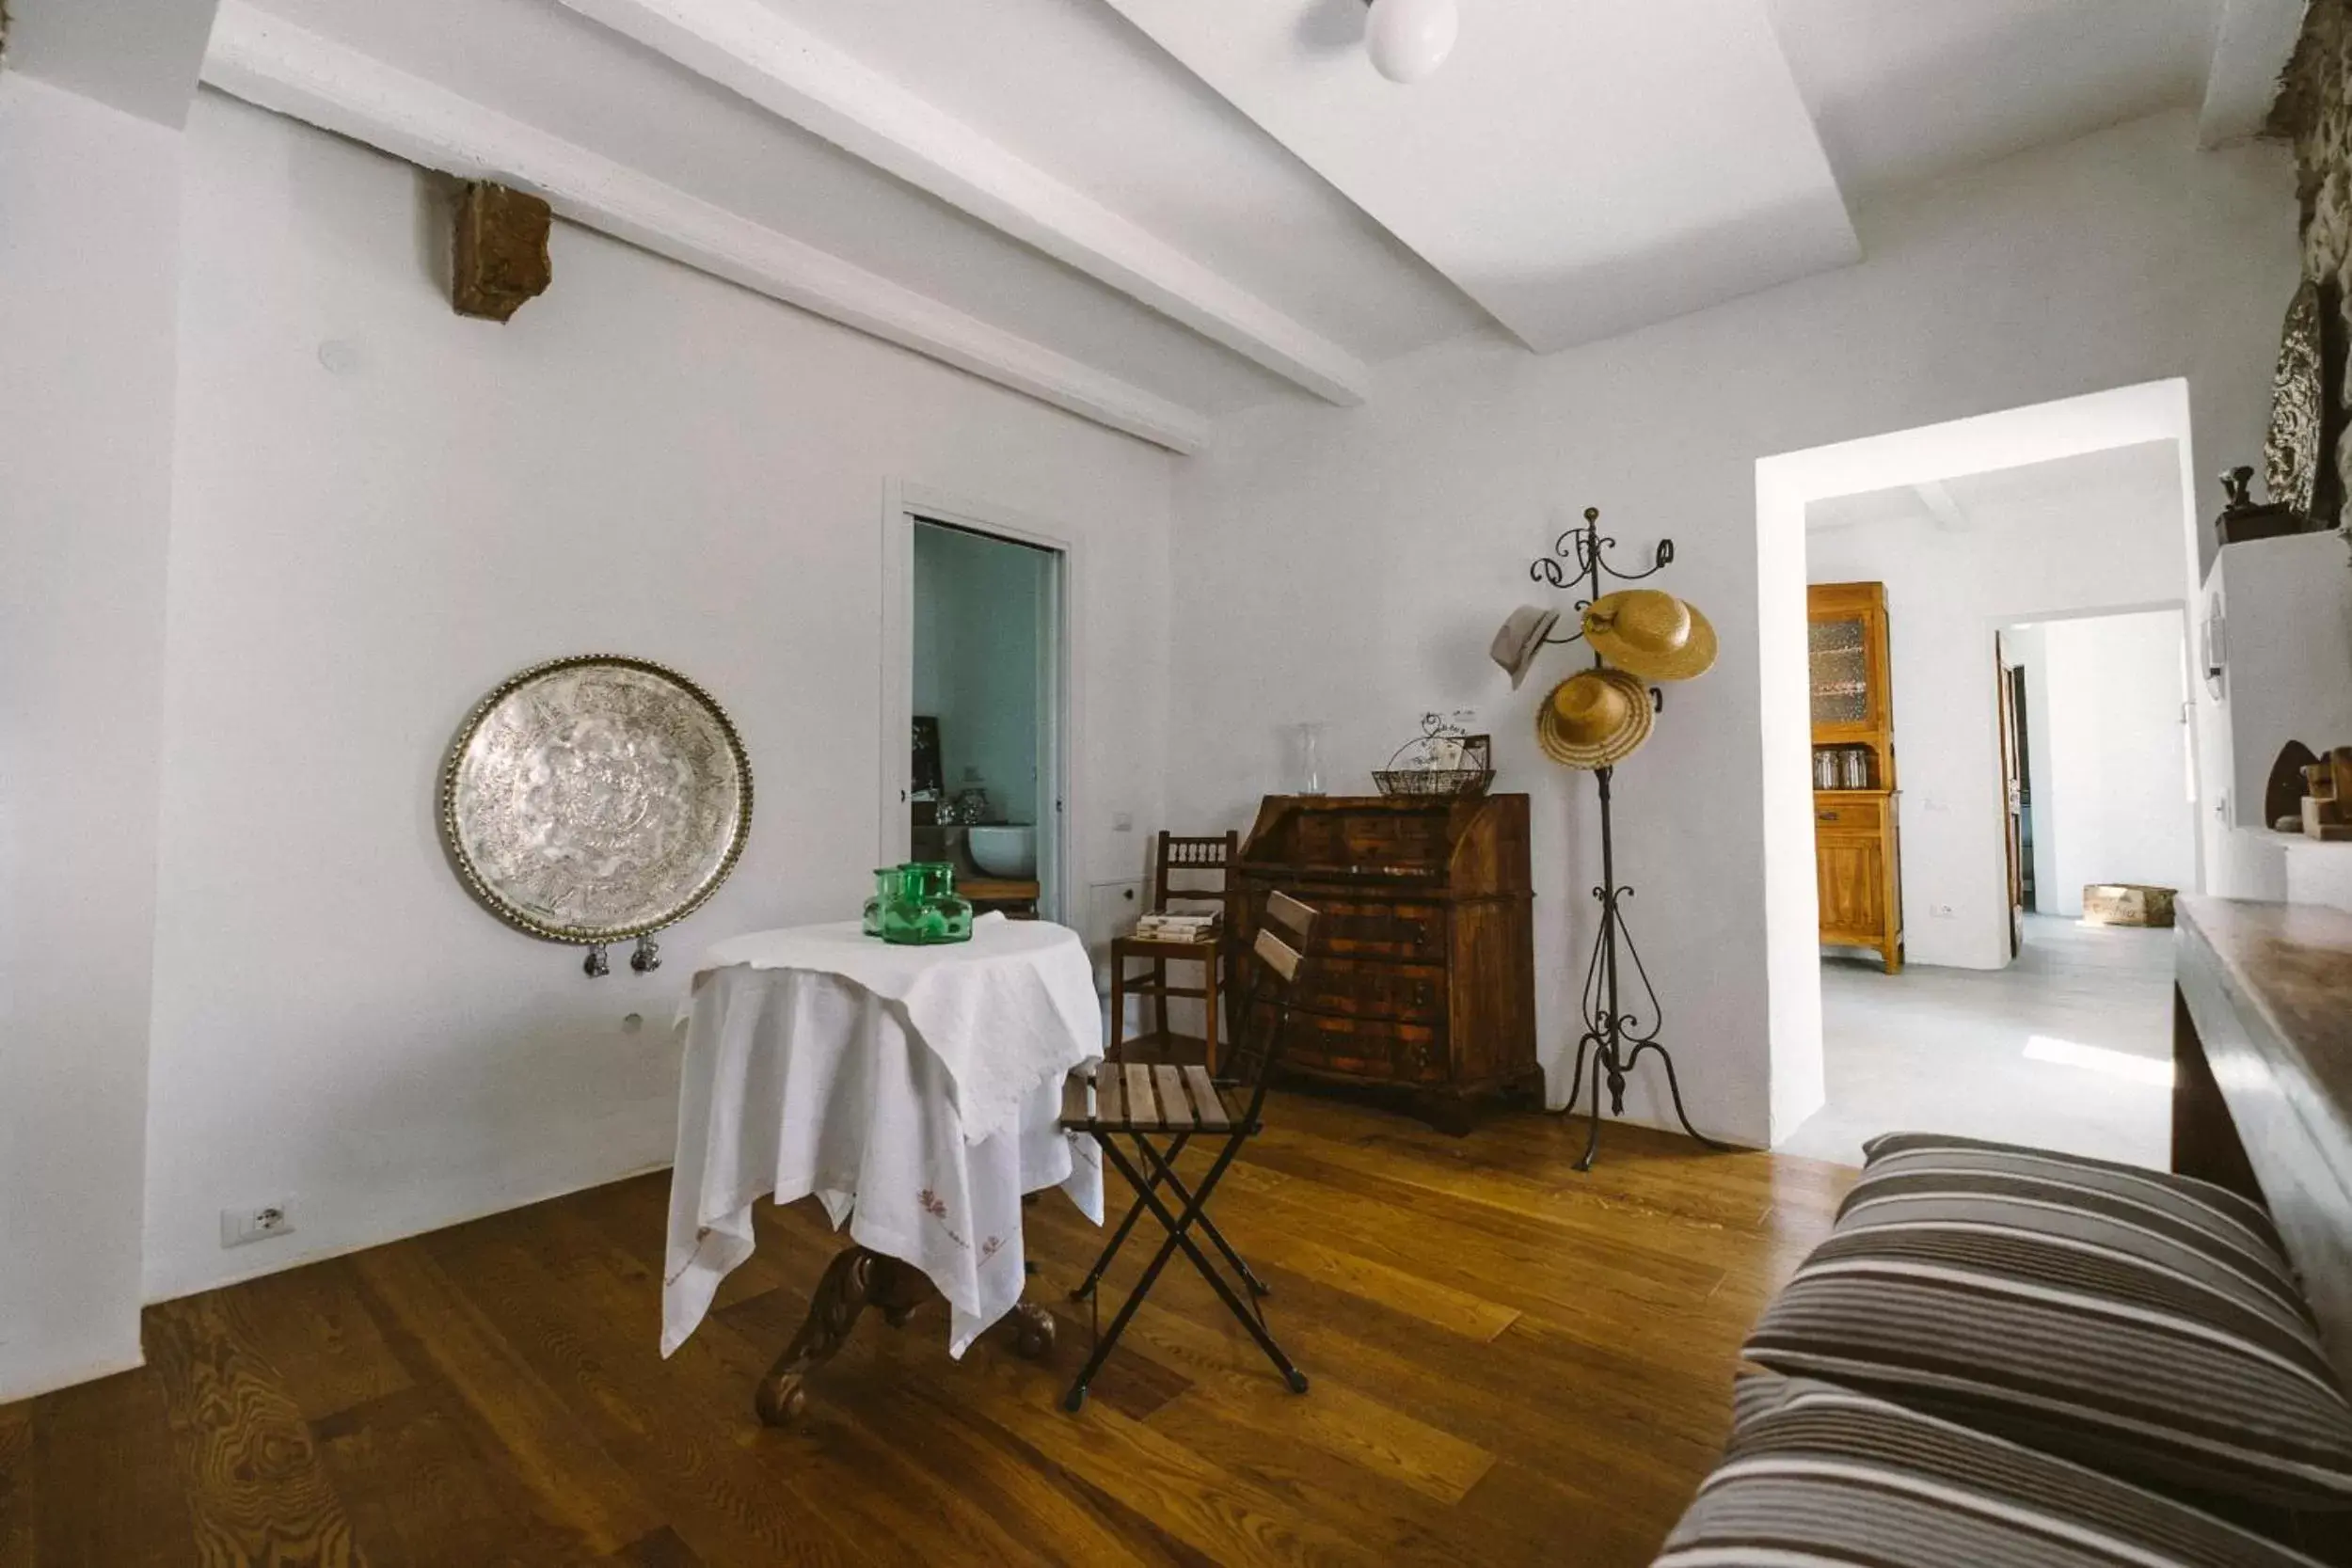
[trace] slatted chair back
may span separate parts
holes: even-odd
[[[1238,858],[1238,832],[1231,830],[1220,835],[1178,836],[1165,830],[1158,836],[1152,892],[1154,912],[1169,912],[1172,906],[1211,905],[1226,915],[1229,926],[1232,918],[1230,870]]]
[[[1224,1081],[1231,1086],[1248,1088],[1250,1098],[1244,1122],[1255,1127],[1278,1064],[1295,997],[1311,962],[1305,953],[1317,914],[1313,909],[1278,891],[1269,895],[1265,921],[1252,942],[1252,981],[1243,1012],[1244,1029],[1232,1061],[1232,1073]]]

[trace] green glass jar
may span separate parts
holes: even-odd
[[[863,935],[880,938],[883,932],[883,912],[887,904],[898,895],[904,878],[904,867],[893,866],[874,869],[875,892],[865,903],[861,926]]]
[[[934,944],[967,941],[971,938],[973,914],[971,903],[953,894],[953,866],[946,863],[911,863],[898,868],[901,881],[894,895],[884,901],[881,912],[882,941],[898,944]]]

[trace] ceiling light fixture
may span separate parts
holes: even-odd
[[[1367,0],[1370,7],[1365,34],[1366,50],[1375,70],[1389,80],[1402,84],[1417,83],[1441,67],[1455,44],[1458,31],[1458,14],[1455,0]]]

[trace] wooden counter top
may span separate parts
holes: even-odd
[[[2323,906],[2276,904],[2190,896],[2177,901],[2174,1168],[2243,1187],[2248,1174],[2268,1206],[2300,1274],[2338,1370],[2352,1379],[2352,912]],[[2226,1106],[2228,1129],[2217,1128],[2212,1103],[2216,1096]]]

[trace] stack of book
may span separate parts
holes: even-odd
[[[1220,918],[1215,913],[1175,913],[1160,912],[1143,914],[1138,920],[1135,935],[1141,939],[1160,941],[1200,942],[1215,941]]]

